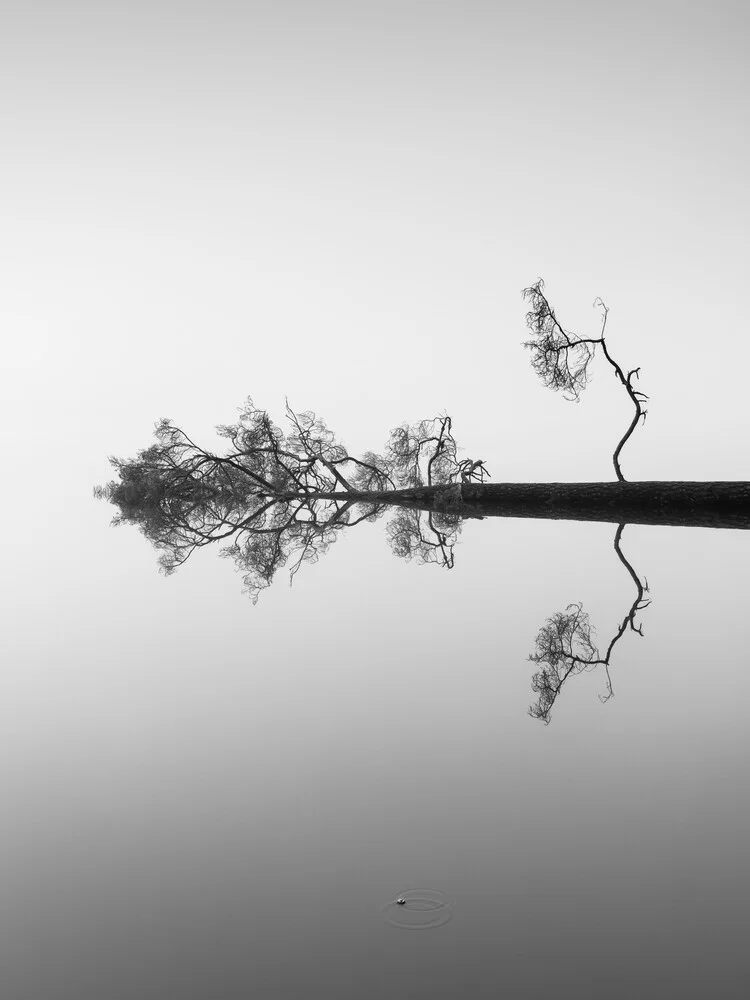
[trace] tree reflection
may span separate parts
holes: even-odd
[[[539,697],[529,708],[529,715],[549,725],[552,709],[564,684],[570,677],[603,666],[606,679],[605,694],[599,696],[603,703],[614,695],[609,667],[614,648],[628,629],[643,636],[642,625],[636,623],[636,615],[652,603],[645,596],[649,589],[646,581],[642,582],[623,553],[620,544],[625,524],[619,524],[614,539],[614,550],[635,584],[637,596],[608,644],[605,654],[601,655],[593,637],[595,630],[581,603],[570,604],[563,612],[556,613],[548,618],[536,637],[536,652],[529,656],[529,660],[542,666],[532,677],[532,689]]]

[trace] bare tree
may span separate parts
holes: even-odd
[[[215,542],[227,543],[223,554],[233,559],[243,574],[246,588],[254,601],[271,582],[277,570],[288,563],[292,579],[304,561],[315,561],[345,528],[376,519],[388,505],[407,504],[396,511],[388,536],[397,555],[453,567],[453,548],[462,520],[450,511],[451,484],[473,481],[483,482],[486,472],[483,462],[459,458],[450,417],[442,416],[394,429],[382,455],[367,451],[361,458],[353,456],[316,414],[286,408],[287,432],[274,424],[267,412],[247,401],[236,424],[219,426],[218,433],[230,443],[221,456],[201,448],[183,430],[165,418],[155,426],[156,442],[132,459],[110,459],[120,478],[95,489],[95,494],[119,508],[114,524],[134,523],[160,552],[160,568],[169,574],[183,564],[195,550]],[[421,497],[423,489],[436,495],[424,510],[407,503]]]
[[[610,672],[610,661],[615,646],[628,629],[643,636],[642,625],[636,624],[636,616],[652,602],[644,597],[648,590],[647,581],[642,582],[622,552],[620,544],[625,525],[619,524],[614,539],[614,550],[636,586],[636,598],[609,643],[604,656],[600,654],[594,639],[595,630],[581,603],[575,603],[568,606],[565,611],[556,613],[547,620],[536,637],[536,652],[529,656],[529,660],[542,666],[532,677],[532,690],[538,694],[537,701],[529,707],[529,715],[549,724],[551,712],[563,686],[570,676],[602,666],[606,676],[606,693],[599,697],[604,703],[614,695]]]
[[[599,336],[594,338],[583,338],[566,331],[559,322],[544,292],[544,281],[540,279],[522,292],[531,307],[526,316],[527,325],[534,338],[524,343],[532,352],[532,367],[545,385],[555,391],[561,391],[566,399],[577,401],[591,379],[590,366],[598,346],[636,409],[631,423],[614,451],[613,462],[617,479],[625,482],[619,461],[620,453],[641,419],[645,422],[647,411],[642,404],[649,397],[633,387],[633,379],[639,378],[640,368],[631,369],[626,373],[614,360],[609,352],[605,337],[608,309],[599,297],[593,304],[602,310],[602,323]]]

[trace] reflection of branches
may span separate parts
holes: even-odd
[[[565,612],[558,612],[548,619],[536,637],[536,651],[528,660],[544,666],[532,676],[532,688],[538,695],[538,699],[529,709],[529,714],[548,725],[552,709],[565,681],[572,675],[587,671],[597,666],[603,666],[606,674],[606,693],[599,698],[604,703],[614,695],[609,668],[611,657],[616,644],[628,629],[643,635],[642,626],[636,623],[636,615],[651,603],[645,596],[648,591],[647,581],[642,583],[623,553],[620,544],[625,525],[619,524],[614,539],[614,549],[619,559],[626,568],[636,587],[636,598],[610,642],[605,653],[602,657],[593,639],[594,630],[581,603],[569,605]]]
[[[522,292],[531,305],[526,317],[527,325],[534,338],[523,345],[532,351],[532,367],[547,388],[562,392],[566,399],[578,401],[590,379],[589,366],[594,356],[596,347],[600,346],[607,361],[613,369],[616,377],[623,386],[636,410],[631,423],[614,451],[613,462],[617,479],[624,481],[619,459],[620,453],[641,419],[645,422],[647,411],[642,405],[649,397],[633,387],[633,378],[639,378],[640,368],[625,372],[609,353],[605,338],[608,309],[599,297],[593,304],[602,309],[602,324],[599,338],[581,338],[564,330],[544,293],[544,282],[540,279]]]
[[[454,555],[453,550],[461,527],[460,519],[456,516],[434,511],[425,512],[407,508],[396,508],[387,526],[387,534],[391,548],[395,555],[407,559],[415,558],[419,563],[436,563],[450,569],[454,564]]]

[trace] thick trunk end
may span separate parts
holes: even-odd
[[[429,496],[415,497],[416,505],[457,514],[463,517],[522,517],[681,526],[748,529],[750,525],[750,482],[647,482],[568,483],[536,483],[464,484],[459,487],[432,488]]]

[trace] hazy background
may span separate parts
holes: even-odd
[[[495,995],[504,986],[519,995],[668,995],[740,996],[749,855],[747,701],[748,538],[741,532],[628,527],[622,545],[653,588],[643,638],[625,637],[615,657],[615,700],[600,707],[601,678],[588,674],[569,686],[548,730],[526,718],[533,637],[547,615],[581,599],[604,640],[627,612],[633,587],[612,553],[610,526],[513,521],[468,525],[453,573],[396,562],[379,525],[358,527],[288,589],[282,579],[253,609],[230,565],[204,552],[169,581],[157,575],[154,552],[132,529],[109,530],[110,511],[90,491],[109,477],[108,454],[130,456],[150,442],[154,420],[168,415],[206,446],[248,394],[280,420],[284,403],[318,411],[353,451],[381,448],[391,426],[448,410],[467,454],[484,459],[495,480],[609,480],[612,449],[630,419],[629,403],[603,368],[577,407],[542,389],[528,366],[521,289],[542,275],[561,321],[581,335],[599,331],[596,295],[609,304],[609,348],[624,367],[640,366],[650,414],[622,457],[629,479],[748,479],[747,425],[748,23],[746,3],[276,3],[20,3],[0,14],[0,290],[5,524],[0,754],[3,998],[389,996],[397,984],[411,996]],[[400,890],[431,885],[451,896],[454,920],[417,935],[386,926],[378,908]]]

